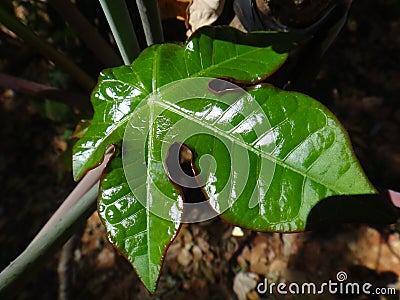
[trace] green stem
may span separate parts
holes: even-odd
[[[26,26],[19,21],[16,17],[9,13],[4,8],[0,6],[0,22],[43,55],[52,61],[57,65],[62,68],[68,73],[83,87],[88,90],[92,90],[95,85],[95,81],[87,74],[74,63],[70,60],[63,54],[59,52],[40,38]]]
[[[95,206],[98,193],[99,184],[97,183],[71,208],[62,216],[56,222],[51,229],[46,231],[38,237],[6,268],[0,274],[0,299],[10,299],[13,293],[15,293],[20,289],[21,282],[28,277],[27,274],[37,267],[41,266],[59,247],[65,243],[69,238],[90,215],[95,210]]]
[[[140,51],[139,45],[130,17],[128,9],[124,0],[100,0],[100,3],[105,14],[113,35],[121,54],[123,60],[126,65],[131,64],[135,58],[139,55]]]
[[[0,87],[7,88],[11,89],[17,92],[25,93],[31,95],[45,99],[49,99],[61,103],[78,108],[84,112],[93,113],[93,111],[89,101],[87,97],[82,95],[73,93],[52,87],[6,74],[0,73]]]
[[[65,0],[48,0],[49,4],[51,4],[57,11],[75,31],[85,45],[92,51],[94,55],[98,57],[103,64],[107,67],[114,67],[122,64],[122,60],[115,52],[111,47],[103,38],[98,32],[96,28],[85,18],[71,1]]]
[[[146,38],[146,41],[149,46],[156,43],[162,43],[164,40],[161,20],[158,5],[158,0],[136,0],[136,1],[141,18]]]

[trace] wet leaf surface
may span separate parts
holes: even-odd
[[[216,81],[204,77],[220,77],[243,83],[254,84],[272,74],[285,60],[293,36],[273,33],[259,33],[243,34],[230,27],[203,28],[183,46],[171,44],[155,45],[145,50],[132,65],[105,70],[91,98],[96,112],[89,128],[74,147],[74,174],[77,179],[89,168],[97,163],[106,146],[112,143],[120,148],[124,136],[124,147],[114,159],[102,179],[99,203],[99,213],[106,227],[110,240],[133,265],[142,281],[151,292],[155,291],[165,253],[184,219],[182,197],[173,182],[180,186],[190,186],[177,181],[171,174],[177,173],[170,167],[168,172],[164,170],[165,154],[165,148],[180,142],[185,144],[194,154],[193,165],[204,174],[200,182],[211,206],[226,221],[252,230],[288,232],[306,230],[310,212],[320,201],[328,197],[344,195],[376,194],[375,190],[363,173],[353,153],[348,136],[333,114],[318,102],[303,94],[281,91],[269,85],[260,84],[249,88],[244,95],[230,84],[219,87]],[[193,256],[187,248],[178,254],[178,263],[186,267]],[[200,164],[202,156],[213,157],[216,166],[208,162],[206,166]],[[372,221],[390,222],[383,213]],[[263,263],[254,263],[253,269],[264,270]],[[203,272],[213,282],[212,273]],[[376,211],[366,209],[368,214],[374,215]],[[330,211],[324,211],[323,218],[330,215]],[[342,210],[340,204],[335,211]]]
[[[98,163],[101,153],[108,144],[121,145],[122,137],[126,126],[140,102],[157,89],[173,81],[190,77],[194,78],[203,76],[228,77],[243,82],[254,83],[269,76],[286,60],[287,54],[284,50],[291,45],[290,36],[273,33],[257,33],[247,35],[228,27],[204,28],[197,33],[182,47],[175,44],[156,45],[147,49],[130,65],[104,71],[92,95],[92,102],[96,112],[90,126],[74,148],[73,170],[75,178],[79,178],[90,168]],[[99,204],[99,212],[112,242],[134,266],[143,282],[150,291],[154,292],[161,268],[164,254],[169,244],[174,238],[178,230],[182,217],[182,198],[163,170],[163,161],[160,156],[161,138],[168,117],[172,118],[171,123],[183,117],[168,108],[165,115],[155,129],[143,127],[143,131],[152,130],[146,146],[141,144],[133,145],[136,154],[147,149],[147,171],[137,174],[142,167],[135,155],[129,163],[129,171],[137,175],[126,182],[120,153],[112,162],[102,180]],[[144,202],[131,192],[128,182],[134,181],[138,190],[142,190],[146,198]],[[148,115],[145,106],[141,108],[148,117],[154,113],[151,106]],[[182,254],[181,263],[185,263],[190,256]],[[161,211],[166,217],[154,213],[154,209]],[[173,201],[164,201],[165,195]],[[129,141],[136,140],[136,136],[132,136]],[[136,129],[136,124],[132,124],[132,130]]]

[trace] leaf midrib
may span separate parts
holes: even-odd
[[[203,76],[214,69],[216,69],[222,65],[239,59],[243,59],[243,57],[248,56],[256,52],[271,48],[271,46],[267,46],[269,47],[256,48],[247,52],[246,52],[241,55],[237,55],[217,64],[212,64],[205,68],[203,64],[202,53],[203,52],[199,51],[199,59],[202,69],[196,73],[190,74],[189,70],[187,65],[186,56],[183,56],[183,60],[185,64],[186,71],[188,75],[187,78],[191,78],[196,77]],[[151,92],[138,87],[141,85],[136,85],[129,82],[124,82],[117,78],[105,80],[106,81],[119,81],[123,83],[137,88],[141,90],[144,97],[141,99],[135,99],[136,97],[130,100],[132,102],[139,101],[138,105],[149,95],[154,92],[157,88],[157,79],[158,70],[156,66],[157,64],[157,60],[156,58],[162,46],[171,45],[175,45],[171,43],[172,44],[165,44],[159,45],[153,56],[153,66],[152,83],[151,81],[152,88]],[[105,143],[106,139],[115,133],[120,127],[125,125],[129,119],[133,112],[133,111],[127,114],[127,118],[122,118],[119,122],[115,123],[115,128],[103,137],[101,138]],[[137,82],[143,82],[140,78],[138,72],[133,72],[136,76]],[[126,100],[113,99],[118,102],[122,102]],[[186,46],[182,46],[181,51],[185,51]],[[286,58],[277,66],[277,68],[283,63]],[[235,44],[235,49],[237,54],[237,49]],[[265,62],[264,65],[268,65]],[[103,103],[99,104],[103,106]],[[213,45],[213,50],[215,48]]]
[[[202,122],[202,119],[195,118],[189,115],[178,106],[173,103],[165,103],[158,100],[154,100],[153,103],[159,105],[163,108],[179,115],[202,126],[215,132],[221,136],[242,147],[249,151],[253,152],[255,154],[268,159],[273,162],[282,167],[290,170],[306,178],[308,178],[316,183],[329,189],[338,194],[344,194],[345,192],[338,191],[336,188],[326,184],[309,174],[297,169],[281,160],[277,159],[276,157],[269,154],[261,151],[253,147],[242,141],[235,138],[228,134],[224,131],[216,127],[211,126],[206,122]]]

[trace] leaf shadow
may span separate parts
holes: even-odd
[[[333,224],[348,223],[388,224],[392,224],[395,223],[398,217],[398,208],[393,204],[388,190],[382,190],[379,194],[357,195],[345,195],[328,197],[320,201],[313,207],[308,215],[306,226],[306,230],[314,230],[329,226]]]
[[[297,33],[266,31],[254,31],[249,34],[228,26],[205,26],[199,30],[198,34],[203,34],[212,38],[215,39],[248,46],[261,47],[272,47],[273,50],[280,54],[289,52],[295,48],[298,42],[305,39],[304,35]],[[226,30],[221,30],[221,28],[226,28]]]

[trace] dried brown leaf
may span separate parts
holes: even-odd
[[[251,260],[251,252],[248,246],[245,246],[242,251],[241,257],[242,256],[246,261],[250,262]]]
[[[186,228],[182,228],[180,232],[180,234],[182,237],[183,243],[186,245],[191,243],[193,239],[192,236],[191,232]]]
[[[186,21],[187,19],[187,9],[191,2],[191,0],[158,0],[158,2],[160,13],[162,19],[175,19],[175,18],[179,20]]]
[[[105,238],[105,230],[97,212],[95,212],[88,218],[86,226],[83,234],[81,238],[82,246],[82,255],[86,255],[93,251],[99,250]]]
[[[246,295],[248,300],[258,300],[260,299],[259,296],[255,290],[251,290],[251,291],[246,294],[248,295]]]
[[[113,266],[115,262],[115,252],[107,247],[106,247],[102,249],[102,250],[97,256],[96,263],[97,261],[97,267],[98,269],[102,269],[109,268]]]
[[[215,283],[215,277],[212,271],[211,265],[207,263],[203,263],[205,262],[203,261],[201,262],[200,263],[200,269],[203,274],[207,280],[211,283]]]
[[[188,266],[192,260],[193,258],[192,254],[185,248],[182,248],[180,252],[177,257],[177,259],[178,263],[184,267]]]
[[[217,20],[221,13],[225,4],[225,0],[193,0],[191,4],[188,8],[188,24],[189,29],[188,36],[199,28],[203,26],[210,25]]]
[[[251,265],[255,264],[261,260],[262,258],[266,258],[266,254],[267,244],[263,242],[264,243],[259,243],[254,246],[251,251],[250,263]]]
[[[196,241],[198,246],[199,246],[202,251],[206,253],[209,252],[210,246],[202,237],[198,237]]]
[[[233,286],[233,289],[237,296],[239,300],[247,300],[247,294],[256,287],[257,282],[257,278],[255,274],[249,273],[240,272],[235,275]]]
[[[250,271],[257,274],[265,276],[267,273],[268,269],[266,264],[260,261],[259,261],[255,263],[250,265]]]
[[[276,278],[277,278],[282,274],[284,273],[286,269],[288,264],[287,261],[286,261],[282,259],[274,259],[276,260],[272,261],[270,265],[269,264],[268,273],[269,277]]]
[[[203,256],[203,254],[199,246],[195,245],[194,245],[192,249],[193,257],[193,261],[196,262],[201,260]]]

